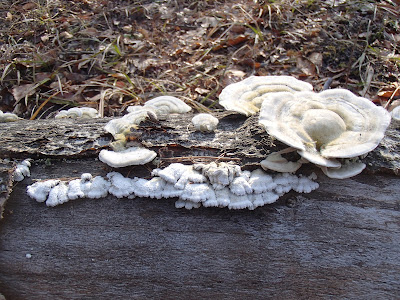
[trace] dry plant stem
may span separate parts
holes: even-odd
[[[58,91],[52,95],[45,100],[38,108],[31,117],[30,120],[34,120],[37,116],[39,113],[48,102],[54,97],[60,93],[60,91]]]

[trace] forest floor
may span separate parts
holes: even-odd
[[[264,1],[250,0],[220,1],[200,0],[196,1],[180,0],[150,1],[119,0],[115,1],[97,0],[40,0],[26,1],[2,0],[0,6],[0,110],[13,112],[26,119],[49,118],[59,110],[75,106],[88,106],[98,108],[103,116],[120,115],[128,105],[140,104],[154,97],[165,94],[177,96],[199,111],[207,111],[218,108],[218,95],[225,86],[253,75],[291,75],[312,84],[317,92],[326,86],[346,88],[389,109],[400,102],[400,17],[400,1],[316,0]]]

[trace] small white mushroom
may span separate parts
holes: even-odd
[[[153,160],[157,155],[157,153],[153,151],[146,148],[132,147],[125,150],[118,152],[107,150],[104,149],[100,151],[99,156],[99,160],[103,162],[112,167],[117,168],[129,166],[134,165],[142,165],[147,163]]]
[[[161,96],[147,101],[144,105],[145,108],[149,108],[147,107],[153,108],[156,112],[158,117],[163,118],[167,117],[170,114],[179,113],[177,114],[185,113],[189,112],[192,108],[189,106],[184,102],[178,98],[171,96]]]
[[[229,85],[223,89],[219,96],[219,102],[226,110],[230,110],[238,112],[247,116],[253,115],[259,111],[262,103],[266,95],[284,92],[288,92],[293,93],[299,91],[312,91],[313,89],[310,84],[296,79],[296,78],[289,76],[252,76],[244,80],[230,85]]]
[[[197,131],[206,132],[213,132],[217,128],[219,121],[218,119],[210,114],[204,113],[203,113],[195,115],[192,119],[192,123]]]
[[[312,163],[330,168],[338,168],[342,164],[334,158],[349,158],[362,155],[374,149],[379,143],[383,137],[384,133],[390,122],[390,114],[384,109],[375,105],[367,99],[355,95],[349,91],[342,89],[332,89],[320,93],[306,92],[272,94],[265,97],[260,113],[260,123],[265,126],[268,133],[288,145],[297,149],[299,154]]]

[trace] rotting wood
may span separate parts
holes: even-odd
[[[400,237],[400,184],[397,176],[363,174],[347,180],[335,180],[319,175],[320,188],[310,194],[289,193],[274,204],[251,210],[236,211],[214,208],[200,208],[189,211],[175,208],[173,199],[119,199],[110,196],[99,200],[83,199],[72,201],[51,209],[26,197],[25,186],[36,179],[78,177],[82,171],[105,175],[104,164],[88,158],[66,160],[52,159],[48,164],[36,163],[31,167],[32,177],[16,185],[7,205],[5,217],[0,224],[0,291],[9,299],[221,299],[366,299],[398,299],[400,295],[400,253],[397,248]]]
[[[107,145],[111,138],[103,129],[107,119],[96,120],[28,121],[6,124],[0,130],[3,142],[0,146],[0,158],[11,157],[20,159],[30,157],[36,158],[31,169],[33,176],[16,185],[5,210],[5,218],[0,221],[0,291],[9,299],[41,299],[46,298],[69,299],[92,299],[163,298],[167,299],[208,298],[214,297],[236,299],[268,297],[278,299],[303,298],[324,299],[332,297],[360,299],[367,296],[376,299],[400,298],[400,286],[396,276],[400,273],[400,254],[397,249],[400,238],[400,187],[398,178],[392,174],[398,170],[398,162],[390,159],[398,157],[398,131],[390,129],[381,145],[367,157],[368,171],[376,173],[371,177],[367,172],[347,180],[333,180],[320,175],[318,181],[322,187],[310,194],[289,193],[274,204],[258,208],[254,211],[231,211],[227,209],[205,208],[189,211],[175,209],[173,200],[135,199],[131,200],[109,197],[97,200],[76,200],[52,209],[27,197],[25,191],[26,185],[36,180],[55,178],[71,179],[85,172],[103,176],[112,169],[96,160],[98,151]],[[157,123],[144,123],[139,130],[141,143],[160,152],[161,163],[168,164],[176,159],[183,160],[205,159],[232,159],[252,168],[269,151],[281,150],[284,146],[270,138],[256,123],[256,118],[247,119],[230,113],[219,114],[220,126],[216,133],[207,135],[193,131],[190,124],[191,115],[181,116]],[[149,166],[121,169],[125,173],[147,175]],[[4,169],[9,175],[15,164],[8,162]]]

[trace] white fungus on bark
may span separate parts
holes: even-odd
[[[152,161],[157,155],[157,153],[153,151],[146,148],[140,147],[133,147],[117,152],[104,149],[100,151],[99,156],[99,160],[103,162],[112,167],[117,168],[129,166],[134,165],[143,165]]]
[[[25,159],[25,160],[18,164],[17,165],[13,175],[14,176],[14,180],[19,182],[20,181],[24,180],[25,177],[30,177],[30,170],[31,164],[30,159]]]
[[[210,114],[204,113],[203,113],[195,115],[192,119],[192,123],[197,131],[204,132],[211,132],[215,131],[218,125],[219,121],[218,119]]]
[[[170,96],[160,96],[153,99],[147,101],[144,105],[145,108],[153,108],[159,118],[164,119],[171,114],[180,114],[189,112],[192,108],[183,101],[176,97]]]
[[[221,92],[219,96],[219,104],[223,106],[227,110],[235,111],[241,114],[248,116],[256,114],[260,109],[266,95],[275,94],[282,92],[288,92],[292,93],[300,91],[312,91],[313,87],[310,84],[290,76],[251,76],[242,81],[228,85]]]
[[[17,120],[22,120],[22,118],[18,117],[16,114],[7,112],[4,113],[4,112],[0,110],[0,123],[10,122],[19,121]]]
[[[175,163],[163,169],[157,169],[153,171],[153,177],[149,180],[142,178],[128,178],[117,172],[108,173],[106,179],[97,175],[93,180],[91,174],[83,174],[80,179],[71,180],[70,183],[52,180],[39,182],[27,187],[28,195],[40,202],[45,202],[49,206],[54,206],[79,197],[94,198],[104,197],[109,193],[118,198],[128,198],[143,197],[159,199],[164,198],[177,198],[176,207],[184,207],[188,209],[199,207],[202,205],[206,207],[227,207],[231,209],[253,209],[257,207],[275,202],[280,196],[292,190],[306,193],[310,192],[318,187],[318,183],[313,181],[315,175],[307,176],[296,176],[292,174],[285,173],[273,176],[266,173],[260,169],[252,171],[242,171],[238,165],[222,163],[219,165],[215,163],[209,164],[199,164],[195,167],[191,165],[186,165]],[[220,165],[222,173],[216,172]]]
[[[272,94],[265,96],[261,109],[259,123],[264,125],[267,132],[282,142],[296,149],[299,154],[308,161],[322,167],[339,169],[341,165],[340,158],[352,158],[363,155],[373,150],[383,138],[386,129],[390,123],[390,114],[383,108],[377,106],[367,99],[355,95],[349,91],[342,89],[332,89],[320,93],[306,92]],[[328,176],[331,172],[325,172]]]
[[[67,110],[62,110],[56,114],[55,118],[57,119],[70,118],[74,119],[81,118],[96,118],[100,117],[100,116],[97,110],[93,108],[87,107],[74,107]]]

